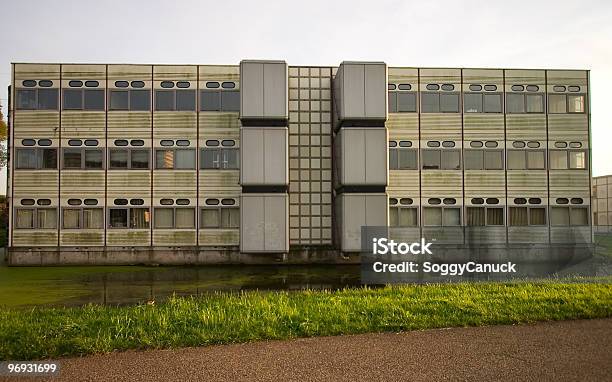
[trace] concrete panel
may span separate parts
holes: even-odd
[[[366,175],[366,185],[375,184],[386,185],[387,181],[388,155],[387,150],[388,146],[386,129],[368,129],[364,131],[366,145],[365,149],[366,165],[365,169]]]
[[[288,231],[288,198],[287,194],[242,194],[241,203],[240,248],[241,252],[258,252],[281,253],[287,252],[289,248]]]
[[[365,91],[364,72],[365,70],[363,65],[345,65],[343,72],[344,77],[342,80],[342,87],[341,96],[344,98],[341,100],[343,115],[341,115],[341,119],[347,118],[360,119],[365,118]]]
[[[357,185],[381,185],[383,186],[387,184],[387,133],[385,128],[345,128],[340,130],[337,136],[340,145],[339,150],[339,159],[340,163],[336,164],[339,171],[338,186]]]
[[[365,65],[365,114],[367,118],[374,117],[386,118],[387,112],[387,80],[386,65]]]
[[[241,104],[240,119],[287,119],[288,115],[287,67],[286,63],[281,61],[242,61],[240,65],[241,79]]]
[[[361,248],[361,226],[387,226],[388,201],[387,194],[382,194],[342,194],[337,197],[338,217],[341,250],[345,252],[358,252]]]
[[[343,62],[340,66],[334,79],[335,99],[337,107],[336,112],[338,119],[340,123],[347,120],[377,120],[384,121],[387,116],[387,68],[385,63],[379,62]]]
[[[263,127],[261,128],[250,127],[241,129],[241,185],[288,185],[288,157],[287,153],[288,137],[288,133],[287,129],[283,127],[279,128]]]

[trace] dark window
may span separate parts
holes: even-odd
[[[455,147],[455,142],[451,141],[443,141],[442,143],[442,147],[448,147],[446,148]]]
[[[144,140],[136,139],[130,141],[130,145],[135,146],[144,146]]]
[[[131,84],[132,87],[135,88],[144,88],[145,84],[143,81],[132,81]]]
[[[96,149],[85,149],[85,169],[101,169],[103,166],[103,155],[102,150]]]
[[[421,93],[421,112],[426,113],[439,112],[440,106],[440,102],[438,93]]]
[[[469,89],[472,91],[481,91],[482,89],[482,85],[475,84],[471,84],[470,86],[469,84]]]
[[[17,103],[16,105],[17,109],[27,110],[30,109],[36,109],[37,107],[36,94],[37,96],[37,90],[32,89],[32,90],[17,89]]]
[[[178,81],[176,84],[177,87],[180,88],[188,88],[190,87],[190,83],[187,81]]]
[[[506,95],[506,103],[507,113],[525,113],[525,98],[524,94],[514,94],[510,93]]]
[[[68,199],[68,201],[67,201],[69,205],[81,205],[82,203],[81,199]]]
[[[150,90],[130,90],[130,110],[137,111],[150,111]]]
[[[230,147],[235,146],[235,141],[233,140],[222,140],[221,143],[222,146]]]
[[[388,91],[388,111],[389,113],[393,113],[397,112],[397,92],[392,91]]]
[[[21,82],[24,87],[35,87],[36,85],[36,81],[34,80],[25,80]]]
[[[82,150],[79,148],[69,149],[67,148],[63,150],[63,169],[82,169]]]
[[[98,146],[98,140],[94,139],[86,139],[84,142],[85,146]]]
[[[172,205],[174,204],[174,200],[172,199],[161,199],[160,202],[161,205]]]
[[[553,86],[553,91],[558,92],[564,92],[566,91],[566,87],[565,86],[561,86],[557,85],[555,86]]]
[[[58,89],[38,89],[38,93],[37,108],[40,110],[58,110]]]
[[[162,81],[160,85],[163,88],[173,88],[174,86],[174,82],[170,81]]]
[[[220,111],[221,101],[220,92],[216,91],[210,91],[202,90],[200,96],[200,111]]]
[[[196,97],[195,90],[176,90],[176,111],[195,111],[195,103],[196,103],[195,99]]]
[[[109,149],[109,169],[128,169],[128,149]]]
[[[470,143],[470,147],[479,148],[483,147],[483,143],[480,141],[471,141]]]
[[[109,105],[110,110],[129,110],[129,92],[122,90],[111,90],[110,93],[110,107]]]
[[[84,202],[85,205],[96,205],[98,204],[98,200],[96,199],[85,199]]]
[[[83,86],[83,82],[79,80],[73,80],[69,81],[69,86],[72,87],[81,87]]]
[[[219,88],[219,86],[220,86],[218,82],[210,82],[210,81],[206,83],[206,87],[209,88]]]
[[[418,169],[417,158],[417,149],[394,148],[390,148],[389,151],[389,169],[404,170],[414,170]]]
[[[438,89],[440,88],[438,84],[427,84],[426,87],[427,90],[432,90],[432,91],[436,90],[440,90]]]
[[[174,110],[174,95],[175,95],[174,91],[168,91],[156,90],[155,95],[155,102],[156,106],[155,110],[160,111],[169,111]]]
[[[51,146],[52,142],[50,139],[39,139],[38,141],[38,145],[43,146]]]
[[[142,199],[130,199],[130,205],[144,205],[144,200]]]
[[[222,199],[221,202],[222,205],[235,205],[235,200],[233,199]]]
[[[190,146],[190,141],[188,140],[177,140],[176,143],[177,146],[180,146],[185,147]]]
[[[441,87],[442,90],[446,91],[450,91],[454,90],[454,85],[450,84],[443,84]]]
[[[421,93],[422,113],[435,113],[440,112],[444,113],[449,112],[459,112],[459,94],[435,93]]]
[[[525,143],[526,142],[518,141],[514,141],[512,144],[513,147],[516,148],[524,148],[526,146]]]
[[[240,111],[240,93],[237,91],[221,91],[221,111]]]
[[[232,89],[235,88],[235,83],[233,82],[224,82],[221,84],[222,88],[228,89]]]
[[[127,228],[128,224],[128,209],[122,208],[123,209],[111,208],[109,211],[109,222],[110,228]]]
[[[495,85],[485,85],[484,87],[485,91],[495,91],[497,90],[497,86]]]
[[[388,90],[395,90],[396,88],[396,84],[393,84],[389,83],[388,86]]]
[[[115,199],[114,202],[115,205],[126,205],[128,204],[128,200],[126,199]]]
[[[440,142],[438,141],[428,141],[427,144],[428,147],[440,147]]]
[[[129,85],[130,84],[126,81],[115,81],[115,86],[119,88],[127,88]]]
[[[205,148],[201,150],[200,161],[200,169],[239,169],[239,149],[223,148],[224,149],[211,148]]]
[[[424,149],[426,150],[422,150],[422,169],[440,169],[440,150]]]
[[[96,90],[84,89],[84,110],[104,110],[104,90]]]
[[[130,161],[131,169],[149,169],[149,149],[131,149],[130,152]]]
[[[411,88],[412,88],[410,84],[401,84],[398,86],[399,90],[411,90]]]
[[[49,199],[38,199],[37,202],[37,204],[43,206],[47,206],[51,204],[51,200]]]
[[[487,113],[501,113],[502,111],[502,105],[501,94],[484,94],[484,112]]]
[[[68,141],[68,145],[71,146],[81,146],[82,144],[82,140],[78,139],[69,139]]]
[[[176,202],[177,205],[189,205],[190,203],[189,199],[177,199]]]
[[[23,139],[22,141],[22,145],[25,146],[34,146],[36,143],[37,142],[33,139]]]
[[[523,85],[512,85],[511,89],[513,90],[511,91],[524,91],[525,89]]]
[[[122,140],[115,140],[114,142],[116,146],[128,146],[128,141],[124,139],[120,139]]]
[[[44,87],[51,87],[53,84],[53,82],[49,80],[41,80],[38,82],[39,86]]]
[[[570,92],[578,92],[580,91],[580,87],[578,86],[569,86],[568,89]]]
[[[483,95],[479,93],[464,93],[464,113],[479,113],[483,111],[483,102],[482,104]]]
[[[494,141],[486,141],[485,143],[485,147],[489,148],[493,148],[498,147],[498,142]]]
[[[532,148],[536,148],[540,147],[540,143],[536,141],[531,141],[527,142],[527,147]]]
[[[539,86],[535,85],[527,85],[526,88],[527,91],[530,92],[537,92],[539,90]]]
[[[444,94],[440,94],[440,112],[459,112],[459,94],[446,94],[442,93]]]
[[[57,169],[57,149],[53,148],[19,148],[15,150],[17,155],[16,166],[17,169]]]
[[[21,201],[21,205],[28,206],[34,205],[35,203],[34,199],[22,199]]]
[[[397,112],[416,112],[416,93],[398,92],[397,95]]]
[[[97,87],[99,86],[99,82],[94,80],[88,80],[90,81],[85,81],[85,86],[88,87]]]
[[[160,143],[161,146],[172,146],[174,145],[174,141],[172,140],[161,140]]]

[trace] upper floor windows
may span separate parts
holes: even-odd
[[[460,150],[456,149],[450,149],[425,149],[421,150],[421,155],[422,169],[427,170],[435,169],[450,170],[459,170],[461,167],[461,159]],[[444,142],[450,142],[449,140]]]
[[[422,113],[458,113],[460,110],[459,106],[460,102],[460,98],[459,93],[447,93],[443,91],[451,91],[454,89],[454,85],[450,84],[443,84],[441,87],[436,84],[428,84],[426,88],[429,90],[437,90],[441,88],[442,92],[435,91],[421,93],[421,109]]]
[[[93,169],[103,169],[103,149],[75,148],[64,148],[63,151],[62,169],[84,169],[88,170]]]
[[[57,229],[57,212],[56,208],[16,208],[15,225],[15,229]]]
[[[418,150],[414,148],[411,148],[413,142],[401,140],[403,141],[389,141],[389,169],[396,170],[414,170],[418,169]]]
[[[552,114],[577,113],[585,113],[585,96],[582,94],[549,94],[548,99],[548,112]]]
[[[518,150],[511,149],[507,151],[508,170],[533,169],[546,169],[545,150],[539,150],[541,149],[533,150],[528,149]]]
[[[587,156],[584,150],[549,150],[550,164],[550,168],[554,170],[559,169],[587,169]]]
[[[62,103],[63,110],[105,110],[104,94],[104,90],[100,89],[64,89],[63,92],[63,105]]]
[[[239,149],[234,147],[236,142],[232,140],[223,140],[220,142],[217,140],[210,139],[206,141],[206,147],[201,149],[200,162],[200,169],[239,169]]]
[[[149,161],[150,153],[149,149],[133,148],[109,148],[109,169],[140,170],[145,170],[149,169]]]
[[[155,169],[195,169],[196,157],[195,149],[155,149]]]
[[[195,111],[196,107],[196,90],[182,90],[155,90],[155,111]]]
[[[539,92],[539,86],[535,85],[513,85],[511,88],[513,92],[511,93],[506,93],[506,113],[544,113],[544,94],[534,92]]]
[[[142,111],[150,111],[151,95],[150,90],[136,89],[131,89],[119,90],[111,89],[109,97],[109,110]],[[127,84],[127,81],[123,81]]]
[[[57,148],[16,148],[16,169],[57,169]]]
[[[236,90],[200,90],[200,111],[226,111],[230,112],[235,111],[240,111],[240,92]]]
[[[19,110],[58,110],[58,89],[31,88],[33,89],[16,89],[16,108]],[[42,86],[43,81],[39,81],[39,85]]]
[[[465,170],[500,170],[504,168],[504,154],[502,149],[466,149],[464,152],[464,162]]]
[[[502,113],[502,95],[498,93],[482,93],[475,92],[471,93],[464,93],[464,113]]]
[[[412,91],[412,86],[409,84],[388,84],[388,110],[390,113],[403,112],[417,112],[417,93]]]

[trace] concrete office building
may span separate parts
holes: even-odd
[[[425,237],[453,249],[516,248],[537,257],[539,248],[584,248],[592,242],[590,199],[589,71],[574,70],[462,69],[387,67],[383,62],[344,62],[337,67],[288,66],[284,61],[243,61],[238,65],[13,64],[10,92],[10,156],[7,194],[10,202],[9,257],[10,264],[158,264],[359,262],[361,226],[390,226],[405,239]]]

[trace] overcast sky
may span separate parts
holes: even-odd
[[[391,66],[542,68],[590,69],[593,154],[593,176],[612,174],[612,147],[608,143],[612,137],[612,1],[564,1],[438,1],[430,0],[408,1],[338,1],[326,0],[279,1],[127,0],[112,1],[62,0],[8,0],[3,2],[0,41],[0,84],[3,90],[10,83],[10,62],[146,63],[237,64],[243,58],[284,59],[291,65],[336,65],[345,60],[382,60]],[[2,170],[0,178],[0,190],[4,194],[6,171]],[[1,91],[0,102],[6,104],[7,92]]]

